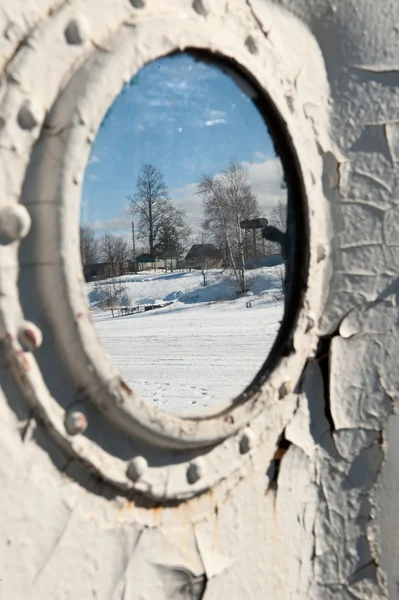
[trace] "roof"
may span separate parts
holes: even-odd
[[[201,259],[222,259],[222,255],[215,245],[211,244],[194,244],[186,256],[186,260]]]
[[[136,257],[136,262],[144,262],[142,263],[150,262],[154,262],[158,259],[154,256],[154,259],[152,259],[151,255],[146,253],[144,253],[137,256]]]
[[[179,251],[175,250],[168,250],[161,252],[156,247],[154,250],[153,257],[154,257],[153,261],[151,259],[151,253],[147,252],[142,253],[136,256],[136,262],[145,263],[149,262],[156,262],[161,261],[167,259],[179,259]]]

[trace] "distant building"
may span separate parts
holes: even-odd
[[[223,261],[223,254],[212,244],[194,244],[186,256],[186,267],[196,269],[209,268],[221,268]]]
[[[144,253],[137,256],[136,259],[137,271],[153,270],[158,269],[174,269],[177,265],[178,259],[173,257],[161,257],[159,256],[152,259],[150,254]]]
[[[86,265],[83,266],[85,281],[89,282],[105,278],[109,276],[110,268],[110,262],[104,262],[102,263],[98,263]]]

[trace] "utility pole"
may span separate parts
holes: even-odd
[[[133,264],[134,272],[137,273],[136,256],[135,237],[135,230],[134,221],[132,221],[132,248]]]

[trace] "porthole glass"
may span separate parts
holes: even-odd
[[[270,134],[266,115],[261,112],[260,94],[244,77],[217,62],[187,52],[161,58],[143,67],[124,88],[107,113],[94,141],[85,174],[81,208],[80,241],[88,304],[98,335],[128,384],[159,409],[177,414],[185,414],[214,408],[218,401],[238,396],[258,373],[272,349],[284,314],[290,258],[287,229],[287,185],[281,162]]]

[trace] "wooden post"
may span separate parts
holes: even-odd
[[[133,269],[136,274],[137,272],[136,257],[135,238],[135,228],[133,220],[132,222],[132,247],[133,265]]]

